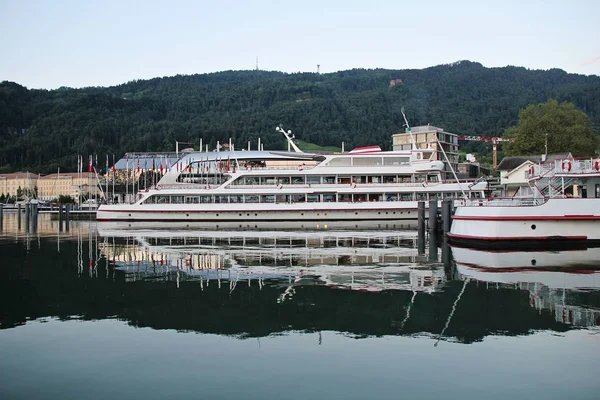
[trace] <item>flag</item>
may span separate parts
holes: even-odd
[[[109,158],[107,153],[106,155],[106,161],[105,165],[106,173],[107,175],[109,171]]]
[[[115,157],[114,153],[113,155],[113,160],[112,171],[114,175],[116,172]]]
[[[162,175],[163,173],[163,168],[162,159],[161,159],[159,167],[160,174]]]
[[[91,173],[92,171],[92,164],[93,162],[92,155],[90,155],[89,158],[88,173]]]
[[[98,157],[96,153],[95,157],[95,161],[94,170],[96,173],[98,170]]]
[[[153,157],[152,164],[152,171],[154,174],[155,170],[155,161]]]
[[[138,155],[137,162],[137,172],[140,172],[140,159]]]

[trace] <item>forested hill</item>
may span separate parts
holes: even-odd
[[[55,171],[59,165],[63,171],[75,170],[77,155],[98,154],[102,160],[105,153],[121,157],[125,152],[174,150],[176,140],[194,142],[197,149],[200,137],[213,148],[217,141],[225,142],[231,137],[238,148],[246,147],[249,140],[255,149],[258,137],[268,149],[284,149],[284,139],[274,128],[279,125],[292,130],[298,139],[320,145],[340,146],[343,140],[347,149],[357,146],[378,144],[385,149],[391,148],[391,135],[402,130],[403,122],[400,110],[404,105],[410,125],[431,124],[462,135],[502,135],[505,129],[516,124],[519,110],[529,105],[545,102],[550,98],[571,102],[590,117],[596,131],[600,131],[600,77],[566,74],[563,70],[535,71],[519,67],[485,68],[479,63],[464,61],[420,70],[352,70],[326,74],[304,73],[291,74],[261,71],[231,71],[198,75],[169,77],[135,81],[112,87],[95,87],[80,89],[30,90],[15,83],[0,83],[0,171],[27,170],[44,173]]]

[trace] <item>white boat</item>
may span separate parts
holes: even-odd
[[[453,246],[452,251],[457,270],[462,276],[482,281],[508,284],[527,283],[539,283],[551,289],[600,289],[600,248],[558,251],[494,251],[457,247]]]
[[[99,234],[105,239],[98,244],[102,253],[113,267],[126,273],[127,281],[168,277],[175,273],[177,279],[216,280],[262,284],[265,280],[280,280],[289,288],[306,285],[325,285],[337,288],[366,291],[403,290],[433,292],[446,282],[442,265],[423,268],[424,256],[419,256],[412,242],[414,234],[406,232],[386,231],[370,231],[284,232],[278,231],[266,232],[186,230],[170,231],[145,229],[116,230],[99,224]]]
[[[346,153],[324,154],[283,151],[239,151],[186,153],[175,166],[171,167],[155,186],[139,192],[133,204],[102,204],[97,211],[97,221],[192,221],[211,222],[236,221],[352,221],[417,220],[417,201],[456,199],[466,196],[483,197],[487,182],[442,182],[443,162],[434,160],[435,149],[424,149],[397,151],[383,151],[378,147],[369,146]]]
[[[559,160],[549,165],[538,165],[532,168],[530,176],[534,193],[544,194],[544,188],[553,195],[524,198],[466,201],[465,205],[457,207],[449,236],[452,242],[458,244],[489,247],[509,247],[520,248],[524,246],[538,246],[567,247],[579,245],[591,246],[600,245],[600,174],[594,159],[578,162],[573,169],[570,161]],[[580,198],[568,197],[564,194],[566,183],[570,185],[576,184],[587,188],[586,193],[596,193],[596,198]]]

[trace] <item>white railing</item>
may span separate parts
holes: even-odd
[[[536,198],[532,197],[530,198],[503,198],[481,199],[474,199],[460,200],[463,205],[468,206],[489,206],[487,207],[495,206],[510,207],[531,206],[540,205],[545,203],[546,199],[542,198]]]

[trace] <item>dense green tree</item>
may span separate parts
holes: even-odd
[[[404,122],[400,110],[404,106],[411,126],[431,124],[460,135],[501,136],[507,128],[517,124],[519,110],[529,105],[542,103],[551,98],[572,103],[588,116],[596,130],[600,130],[600,77],[564,73],[560,70],[534,71],[519,67],[485,68],[479,63],[464,61],[420,70],[369,70],[357,69],[327,74],[303,73],[291,74],[263,71],[235,71],[139,80],[112,87],[94,87],[79,89],[31,90],[12,82],[0,82],[0,172],[27,171],[42,173],[76,170],[78,157],[93,154],[103,161],[106,153],[119,159],[125,152],[174,150],[175,141],[196,143],[196,150],[201,139],[213,149],[218,141],[225,143],[231,138],[238,148],[246,148],[249,141],[255,150],[259,137],[265,149],[283,149],[287,147],[281,134],[274,131],[277,125],[292,130],[298,139],[320,146],[340,147],[343,141],[346,150],[363,145],[379,145],[384,149],[391,149],[391,135],[402,131]],[[485,146],[472,141],[469,146],[478,152],[492,152]]]
[[[514,138],[514,141],[505,144],[504,150],[507,155],[531,155],[536,154],[570,152],[576,157],[594,155],[598,145],[598,135],[592,128],[590,119],[586,114],[579,110],[571,103],[564,102],[559,104],[556,100],[550,99],[547,103],[531,105],[520,111],[518,124],[506,130],[504,138]]]

